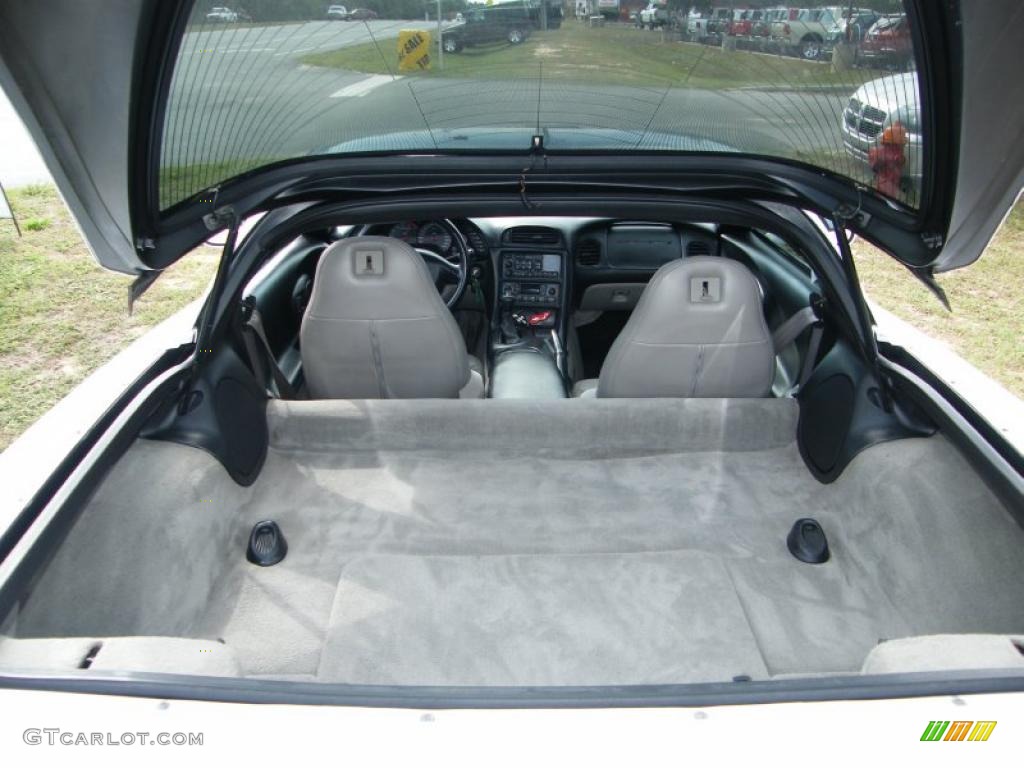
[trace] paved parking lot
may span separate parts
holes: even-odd
[[[540,66],[537,77],[503,78],[499,68],[492,79],[422,77],[367,73],[303,64],[310,53],[370,42],[390,52],[399,29],[437,29],[435,24],[409,20],[348,24],[314,22],[273,27],[215,29],[186,35],[168,117],[169,132],[186,138],[165,148],[164,166],[232,163],[236,159],[296,156],[354,139],[404,131],[454,132],[493,125],[624,129],[627,133],[683,135],[768,154],[794,155],[794,148],[811,148],[837,157],[850,173],[863,173],[843,152],[840,124],[852,88],[835,87],[787,88],[781,76],[779,88],[693,89],[674,84],[646,87],[544,81]],[[201,132],[181,124],[185,115],[204,115]],[[785,65],[765,55],[762,65],[766,73]]]

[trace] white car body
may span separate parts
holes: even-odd
[[[250,755],[272,765],[343,750],[348,760],[359,765],[385,766],[410,765],[480,766],[483,760],[488,766],[677,766],[694,762],[739,766],[790,752],[795,742],[808,754],[829,755],[829,765],[856,766],[884,755],[883,765],[911,763],[926,755],[929,765],[960,765],[975,755],[987,765],[1016,765],[1024,739],[1017,724],[1024,713],[1021,696],[999,695],[917,698],[887,701],[805,702],[779,706],[741,706],[593,709],[440,710],[219,703],[13,690],[0,694],[5,713],[5,757],[17,766],[58,755],[71,755],[88,765],[207,765],[237,763]],[[993,720],[997,723],[986,743],[920,743],[921,735],[930,722],[940,718],[949,721]],[[138,732],[154,742],[159,734],[203,734],[203,746],[152,746],[138,741]],[[119,746],[61,746],[81,733]]]
[[[8,668],[0,676],[4,755],[9,765],[45,764],[58,756],[107,767],[118,763],[209,764],[257,757],[263,762],[329,755],[357,764],[523,765],[528,764],[677,765],[683,762],[742,764],[784,755],[860,765],[867,759],[886,765],[919,760],[961,766],[966,761],[1019,765],[1023,737],[1024,676],[1009,669],[917,671],[875,674],[779,674],[765,681],[742,675],[694,688],[671,685],[487,688],[319,683],[298,679],[235,678],[72,667],[62,671]],[[67,52],[11,45],[25,55],[8,58],[0,48],[0,80],[24,115],[93,251],[106,266],[138,275],[158,247],[172,248],[162,231],[149,242],[130,226],[128,172],[129,119],[121,96],[131,85],[129,66],[88,69],[97,57],[69,26]],[[0,535],[15,528],[32,499],[39,507],[0,564],[1,585],[55,529],[60,512],[99,470],[133,418],[151,413],[153,393],[201,359],[192,330],[198,302],[153,331],[94,374],[0,456]],[[957,117],[963,142],[949,172],[956,182],[956,214],[931,265],[947,270],[969,264],[979,256],[1021,188],[1020,109],[1021,77],[1007,77],[994,92],[976,88],[991,82],[994,63],[1013,74],[1010,41],[989,48],[997,22],[974,5],[963,26],[974,34],[964,66],[968,103]],[[926,364],[995,424],[1006,403],[967,374],[962,360],[931,349]],[[850,207],[848,218],[835,214],[837,228],[863,232],[888,213],[868,189],[843,189],[839,181],[818,173],[819,195],[857,194],[855,211],[848,196],[825,200]],[[984,743],[922,744],[934,723],[987,723]],[[995,451],[965,420],[938,386],[919,381],[916,390],[978,446]],[[11,3],[0,15],[21,23],[0,25],[0,39],[22,42],[51,32]],[[142,27],[128,5],[106,14],[105,23],[130,35]],[[163,352],[182,344],[188,355],[144,379],[140,378]],[[878,334],[909,347],[910,334],[878,313]],[[881,104],[886,89],[875,80],[855,93],[860,104]],[[246,215],[256,211],[227,184],[216,191]],[[202,745],[160,745],[166,735],[202,734]],[[791,163],[773,163],[771,173],[803,180],[809,175]],[[70,83],[64,58],[73,53],[86,75]],[[109,115],[124,118],[104,133],[88,120]],[[109,407],[112,419],[92,441],[83,440]],[[131,62],[135,47],[112,48],[113,62]],[[515,166],[524,205],[527,184],[522,162]],[[68,15],[82,26],[82,8],[66,0]],[[1003,435],[1019,435],[1019,408]],[[178,218],[209,233],[202,216]],[[296,171],[280,188],[293,189],[303,181]],[[72,459],[67,476],[57,476],[54,469]],[[782,636],[799,622],[778,621]],[[432,154],[402,158],[410,167]],[[128,402],[113,409],[112,400],[123,393]],[[865,339],[875,333],[868,318]],[[53,477],[57,487],[42,493]]]

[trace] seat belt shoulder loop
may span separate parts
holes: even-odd
[[[810,296],[810,305],[801,309],[781,324],[772,335],[773,345],[777,356],[805,331],[811,328],[811,334],[796,385],[790,390],[789,394],[794,394],[803,388],[813,372],[817,359],[824,330],[825,301],[820,294],[815,293]]]
[[[260,315],[253,297],[248,296],[242,302],[243,336],[248,354],[252,360],[254,371],[263,386],[267,385],[263,363],[264,361],[271,375],[271,394],[279,398],[294,399],[294,390],[279,366],[267,339]],[[259,361],[262,356],[263,362]]]

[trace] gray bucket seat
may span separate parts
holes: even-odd
[[[661,267],[653,276],[626,325],[612,345],[597,380],[577,381],[573,396],[596,397],[763,397],[769,394],[775,370],[773,340],[764,316],[759,285],[753,274],[742,264],[725,258],[697,257],[673,261]]]
[[[311,398],[317,399],[364,398],[446,398],[483,396],[484,386],[481,365],[469,356],[458,325],[439,295],[422,257],[405,242],[385,237],[359,237],[340,240],[326,249],[317,267],[311,298],[303,317],[300,334],[302,361]]]

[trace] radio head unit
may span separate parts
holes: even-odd
[[[562,273],[563,258],[561,254],[553,253],[540,253],[506,252],[503,255],[502,276],[507,279],[523,278],[560,280]]]

